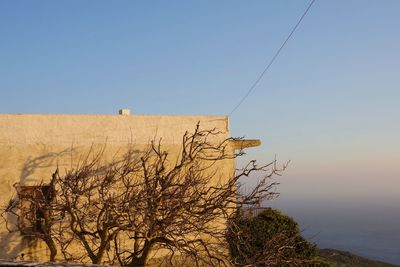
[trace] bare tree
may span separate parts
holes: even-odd
[[[242,169],[230,173],[222,172],[223,166],[244,153],[234,150],[233,143],[238,140],[234,138],[220,139],[221,133],[215,129],[203,130],[198,124],[193,132],[184,134],[179,155],[164,148],[162,141],[153,141],[147,148],[140,150],[132,148],[125,154],[107,163],[103,160],[102,153],[89,153],[75,168],[68,170],[62,175],[57,171],[53,176],[54,200],[55,209],[61,214],[58,224],[49,235],[57,244],[66,260],[84,262],[89,258],[92,263],[102,263],[119,264],[125,266],[143,266],[149,263],[154,255],[164,255],[172,265],[175,256],[189,258],[198,265],[204,264],[213,266],[228,265],[230,261],[226,239],[227,220],[241,207],[254,205],[262,201],[276,196],[274,188],[277,184],[269,179],[283,169],[277,169],[276,160],[266,165],[258,166],[255,161],[251,161]],[[259,173],[257,186],[246,194],[239,194],[241,185],[240,180],[247,177],[254,177],[253,173]],[[73,246],[81,246],[83,253],[79,254],[71,252]]]
[[[275,162],[262,166],[257,166],[256,162],[252,161],[244,168],[235,173],[221,175],[218,169],[228,160],[234,159],[238,156],[243,155],[242,151],[235,153],[232,148],[232,143],[237,139],[229,138],[218,142],[214,141],[219,134],[216,130],[200,130],[198,125],[193,133],[187,133],[183,136],[181,153],[177,159],[170,157],[169,152],[163,149],[161,142],[152,142],[151,146],[140,159],[142,167],[135,178],[137,183],[131,188],[127,204],[124,211],[128,227],[118,234],[127,235],[132,242],[130,247],[120,248],[116,235],[116,255],[121,265],[142,266],[146,264],[152,251],[159,249],[169,254],[171,261],[173,256],[178,254],[190,257],[195,262],[210,265],[224,265],[228,263],[226,240],[226,222],[239,206],[256,204],[261,200],[273,197],[277,194],[272,190],[277,183],[271,183],[269,178],[273,175],[279,173]],[[254,189],[246,195],[238,195],[239,180],[257,171],[264,173]]]
[[[130,185],[125,182],[132,179],[140,169],[140,162],[137,157],[134,157],[132,151],[128,151],[121,159],[107,163],[102,161],[104,149],[99,152],[95,153],[91,150],[83,160],[79,161],[76,167],[67,171],[64,176],[56,175],[56,186],[58,205],[65,213],[64,222],[60,228],[60,237],[58,241],[61,245],[64,258],[75,261],[84,261],[87,254],[93,264],[102,264],[105,254],[111,250],[111,244],[119,232],[126,227],[126,220],[122,216],[122,209],[127,201],[127,197],[131,192]],[[70,245],[76,243],[76,240],[83,249],[81,255],[69,252]],[[108,257],[108,262],[110,262],[110,257]]]

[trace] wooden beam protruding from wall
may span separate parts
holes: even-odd
[[[241,140],[234,140],[232,141],[232,145],[235,150],[238,150],[251,147],[256,147],[261,145],[261,140],[257,139],[243,139]]]

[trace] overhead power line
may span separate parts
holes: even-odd
[[[276,52],[262,72],[251,86],[244,96],[241,99],[236,106],[232,109],[228,115],[230,117],[241,105],[252,92],[254,90],[265,74],[269,69],[279,55],[282,50],[291,37],[294,33],[308,12],[315,1],[316,0],[311,0],[310,4],[308,6],[300,18],[292,29],[290,33]]]

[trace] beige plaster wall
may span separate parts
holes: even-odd
[[[162,139],[162,145],[173,153],[178,154],[184,132],[193,130],[199,121],[202,129],[217,128],[222,134],[217,138],[224,139],[229,137],[228,118],[224,116],[178,116],[144,115],[58,115],[26,114],[0,114],[0,205],[4,206],[15,193],[13,184],[32,185],[48,181],[58,165],[61,170],[71,168],[71,163],[93,146],[98,147],[106,146],[106,156],[110,158],[130,144],[139,147],[144,147],[152,140]],[[25,253],[25,259],[42,260],[47,260],[48,252],[45,245],[40,243],[31,244],[17,233],[11,234],[6,230],[4,223],[0,221],[0,258],[11,259],[20,257],[21,253]],[[221,174],[226,173],[231,174],[234,170],[234,160],[228,160],[218,166]]]

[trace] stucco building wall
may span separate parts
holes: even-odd
[[[51,179],[51,175],[58,166],[62,170],[71,167],[72,162],[92,147],[99,147],[106,146],[105,156],[110,158],[130,144],[137,147],[146,147],[151,140],[162,139],[163,146],[174,154],[178,154],[183,134],[187,131],[193,131],[198,121],[203,129],[217,128],[221,133],[217,138],[224,139],[229,137],[229,131],[228,118],[224,116],[183,116],[137,115],[55,115],[33,114],[0,114],[0,205],[5,206],[15,193],[14,184],[27,185],[34,185],[42,182],[46,183]],[[10,234],[1,221],[0,229],[0,258],[11,259],[20,257],[21,253],[25,254],[24,259],[41,260],[48,260],[46,244],[37,243],[31,244],[17,233]],[[234,160],[227,160],[222,164],[217,166],[221,175],[234,172]]]

